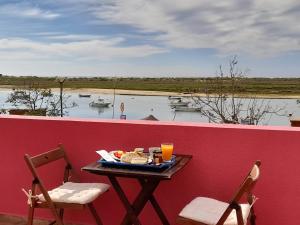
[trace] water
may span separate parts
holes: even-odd
[[[100,97],[106,101],[113,103],[113,95],[109,94],[100,94],[102,95],[94,94],[89,98],[80,98],[77,93],[67,93],[70,97],[69,102],[76,102],[78,106],[73,108],[67,109],[68,113],[68,116],[72,117],[89,118],[102,118],[106,119],[113,118],[120,118],[121,113],[120,106],[123,101],[125,107],[124,112],[128,120],[135,120],[144,118],[151,114],[155,116],[158,119],[164,121],[175,121],[198,122],[208,122],[207,118],[203,117],[197,112],[175,112],[169,105],[169,100],[167,96],[143,96],[121,95],[116,95],[114,107],[111,106],[107,108],[93,108],[88,105],[92,101],[96,101]],[[295,116],[300,116],[300,105],[297,104],[295,99],[270,99],[270,105],[274,107],[279,106],[277,107],[285,106],[284,113],[287,115],[291,113]],[[290,126],[289,118],[286,116],[282,116],[273,115],[267,118],[263,123],[265,125],[271,125]],[[6,90],[0,90],[0,108],[12,108],[11,104],[5,102],[10,91]]]

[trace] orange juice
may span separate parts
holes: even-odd
[[[164,161],[168,161],[171,160],[173,152],[173,144],[169,143],[164,143],[162,144],[161,145],[162,157]]]

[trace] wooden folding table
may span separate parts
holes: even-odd
[[[173,166],[162,171],[149,171],[118,168],[103,166],[98,162],[92,163],[82,168],[82,170],[89,172],[94,174],[107,176],[118,195],[125,208],[127,212],[125,216],[122,221],[121,225],[131,225],[129,224],[139,225],[141,224],[138,218],[138,216],[141,212],[147,202],[150,201],[153,207],[160,219],[163,225],[168,225],[170,224],[154,196],[153,195],[154,191],[162,180],[170,180],[174,174],[180,170],[189,162],[192,157],[191,155],[176,155],[176,161]],[[116,177],[123,177],[137,179],[141,186],[141,190],[132,204],[129,201],[118,181]]]

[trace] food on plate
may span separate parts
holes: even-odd
[[[123,150],[120,150],[113,152],[114,156],[119,159],[123,156],[122,155],[126,153],[127,152],[121,151]]]
[[[144,149],[145,148],[136,148],[135,147],[134,152],[139,153],[143,153]]]
[[[144,164],[148,162],[148,157],[143,153],[132,152],[128,152],[124,154],[120,157],[121,162],[127,163],[138,164]]]
[[[146,164],[148,161],[148,159],[143,157],[135,157],[137,158],[132,158],[131,163],[134,164]]]

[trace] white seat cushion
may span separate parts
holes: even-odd
[[[196,221],[206,224],[211,225],[215,225],[221,217],[224,212],[229,205],[228,203],[223,202],[213,199],[202,197],[198,197],[193,200],[187,205],[186,205],[180,213],[179,216]],[[225,225],[237,225],[237,221],[236,212],[234,209],[228,217],[224,224]],[[248,204],[240,204],[244,221],[245,225],[250,211],[250,205]]]
[[[73,203],[82,204],[86,204],[91,202],[97,198],[98,196],[108,190],[109,186],[108,184],[100,183],[79,183],[67,182],[62,185],[50,191],[48,191],[50,197],[54,202]],[[45,201],[43,194],[38,195],[38,197],[41,201]]]

